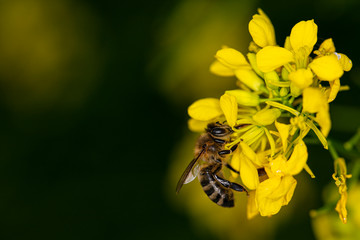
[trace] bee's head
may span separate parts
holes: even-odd
[[[220,138],[225,137],[233,133],[233,131],[230,126],[226,125],[227,124],[222,124],[218,122],[214,123],[210,123],[207,125],[206,132],[210,133],[213,137],[217,137]]]

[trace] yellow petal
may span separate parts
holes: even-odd
[[[287,205],[290,201],[291,200],[295,190],[297,183],[296,179],[291,176],[292,175],[286,175],[282,180],[281,184],[284,189],[286,189],[286,193],[284,196],[283,201],[283,205]]]
[[[307,160],[308,156],[307,148],[305,144],[301,139],[296,145],[290,158],[287,162],[287,166],[288,174],[293,175],[295,175],[301,172],[305,165]]]
[[[318,88],[314,88],[310,87],[303,90],[303,110],[304,112],[315,113],[324,110],[328,111],[328,104],[327,99],[323,92]]]
[[[253,70],[245,68],[240,68],[234,71],[237,78],[248,87],[253,90],[255,91],[259,91],[262,85],[263,87],[264,83],[264,82]]]
[[[261,9],[258,9],[259,13],[260,14],[255,14],[252,19],[249,23],[249,31],[253,39],[253,40],[258,46],[263,47],[271,45],[276,45],[275,34],[274,28],[270,20],[266,15]]]
[[[192,119],[192,118],[188,120],[188,127],[191,131],[196,132],[204,132],[204,131],[207,126],[209,122],[210,121],[202,121],[194,119]]]
[[[218,99],[214,98],[205,98],[196,101],[188,107],[188,113],[191,118],[202,121],[208,121],[220,116],[223,114],[221,107],[220,109],[220,104]]]
[[[314,51],[315,54],[319,56],[322,56],[330,53],[334,53],[336,49],[335,48],[332,38],[330,38],[325,40],[321,43],[321,44],[318,50]]]
[[[240,144],[240,148],[243,154],[254,163],[257,167],[261,167],[262,165],[262,164],[259,160],[257,155],[251,147],[243,141],[241,141]]]
[[[326,137],[327,137],[330,131],[331,127],[331,121],[329,111],[323,110],[322,110],[318,112],[315,119],[316,121],[319,125],[321,129],[321,133]]]
[[[233,157],[231,159],[231,165],[235,170],[240,171],[240,152],[241,151],[237,150],[233,153]],[[239,176],[240,175],[233,171],[230,171],[232,176],[233,177],[235,178]]]
[[[280,123],[276,121],[275,122],[275,126],[277,129],[280,135],[280,136],[282,143],[284,153],[285,152],[287,148],[288,144],[288,138],[290,130],[291,125],[290,124],[286,124]]]
[[[295,84],[298,88],[303,89],[304,89],[310,86],[313,82],[313,74],[310,69],[297,69],[296,71],[290,72],[288,76],[289,80]]]
[[[248,189],[254,190],[258,186],[259,182],[258,172],[256,168],[250,159],[242,152],[241,151],[239,155],[240,159],[240,176],[243,183]]]
[[[287,36],[285,40],[284,47],[286,49],[290,51],[292,51],[293,50],[290,42],[290,36]]]
[[[346,207],[348,195],[346,191],[341,195],[341,196],[337,203],[335,210],[338,212],[340,220],[344,223],[347,223],[347,215],[348,215]]]
[[[263,72],[269,72],[273,70],[290,62],[293,62],[294,60],[292,52],[284,48],[275,46],[267,46],[262,49],[257,53],[256,57],[258,68]]]
[[[233,127],[235,124],[237,119],[238,111],[238,105],[235,97],[231,95],[227,94],[225,94],[221,96],[220,101],[220,106],[222,110],[229,125],[229,126]]]
[[[283,203],[283,199],[281,198],[275,199],[271,197],[272,193],[280,186],[281,181],[281,177],[276,177],[276,176],[268,179],[260,183],[256,191],[255,198],[256,204],[258,207],[261,216],[270,216],[275,214],[278,213],[281,208]]]
[[[258,68],[256,60],[256,54],[252,52],[249,52],[247,55],[247,57],[253,70],[262,78],[263,78],[263,72],[261,72]]]
[[[313,48],[313,47],[317,41],[317,32],[318,28],[316,24],[315,25],[314,20],[311,20],[307,21],[302,21],[296,24],[292,29],[290,36],[290,42],[292,47],[295,52],[299,50],[301,48],[306,46],[309,50],[310,50],[308,54],[310,54],[310,53]]]
[[[340,89],[340,79],[336,79],[333,81],[329,82],[330,84],[330,89],[327,91],[328,95],[328,101],[329,103],[333,101],[336,97]]]
[[[247,206],[247,218],[250,219],[251,219],[256,216],[259,212],[256,205],[255,198],[255,191],[250,191],[247,200],[248,201]]]
[[[216,59],[210,66],[210,72],[217,75],[226,77],[230,76],[234,76],[234,72],[232,68],[227,67],[218,61]]]
[[[269,165],[272,173],[277,176],[283,176],[288,173],[287,165],[287,161],[284,155],[279,155],[279,156],[275,158],[276,159],[270,161]]]
[[[241,67],[245,67],[250,68],[250,66],[243,54],[236,50],[232,48],[224,48],[218,51],[217,50],[216,56],[215,56],[218,61],[227,67],[231,68],[232,69],[236,69]]]
[[[273,109],[263,109],[259,111],[252,117],[254,121],[255,121],[261,125],[265,126],[270,125],[281,115],[281,111],[280,110],[276,108],[271,108]]]
[[[343,74],[343,69],[339,62],[337,58],[334,54],[333,54],[325,56],[319,57],[313,60],[309,65],[313,72],[317,75],[320,80],[331,81],[341,77]]]
[[[224,92],[235,97],[239,105],[248,106],[258,106],[260,102],[260,99],[258,95],[254,93],[243,90],[227,90],[229,91]]]
[[[350,71],[352,67],[352,62],[345,54],[339,53],[333,53],[337,56],[338,60],[344,71]]]

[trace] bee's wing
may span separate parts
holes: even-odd
[[[199,172],[200,168],[200,165],[198,161],[193,167],[187,176],[183,184],[185,184],[189,183],[194,180],[197,176]]]
[[[190,182],[196,177],[198,173],[200,168],[199,164],[196,164],[201,155],[203,154],[204,150],[205,149],[203,149],[196,158],[193,159],[187,167],[183,173],[181,177],[178,182],[176,189],[176,193],[180,193],[179,192],[183,184],[186,184]]]

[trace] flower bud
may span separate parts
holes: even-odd
[[[245,68],[240,68],[236,70],[235,71],[235,76],[243,83],[248,87],[253,90],[255,91],[259,91],[260,89],[264,84],[263,80],[256,74],[253,70]]]
[[[281,114],[281,112],[280,110],[276,108],[271,108],[273,109],[263,109],[258,112],[253,116],[253,120],[254,120],[261,125],[265,126],[268,125],[272,124]]]
[[[216,56],[215,56],[218,61],[227,67],[231,68],[232,69],[236,69],[242,67],[248,67],[250,68],[249,64],[246,59],[242,53],[232,48],[224,48],[218,51],[217,50]]]
[[[271,45],[276,45],[275,34],[274,28],[270,20],[264,12],[260,9],[258,9],[259,14],[255,14],[252,19],[249,23],[249,31],[253,39],[253,40],[258,46],[263,47]]]
[[[243,90],[230,90],[225,92],[225,93],[233,96],[236,98],[237,102],[239,105],[248,106],[258,106],[260,102],[260,99],[258,95],[254,93]]]

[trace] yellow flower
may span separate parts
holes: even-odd
[[[319,49],[314,51],[314,53],[319,56],[315,59],[320,59],[326,56],[331,58],[331,64],[327,63],[320,62],[325,60],[318,60],[318,63],[311,67],[317,70],[314,70],[319,72],[319,80],[325,80],[329,81],[330,87],[325,91],[328,95],[328,102],[332,102],[335,99],[340,88],[340,81],[339,77],[341,76],[343,71],[349,71],[352,67],[352,62],[345,54],[334,52],[336,51],[335,46],[331,38],[324,40],[324,42],[320,45]],[[337,65],[335,62],[335,57],[338,63]],[[324,65],[322,68],[319,63]]]
[[[278,213],[282,206],[287,205],[290,201],[292,197],[297,183],[293,176],[301,172],[301,170],[305,167],[308,156],[307,149],[305,144],[301,139],[295,146],[292,154],[289,160],[286,160],[285,156],[281,154],[275,159],[270,161],[269,165],[266,169],[267,174],[269,177],[268,179],[260,183],[256,190],[256,194],[255,198],[259,211],[262,216],[270,216]]]
[[[277,214],[280,210],[282,206],[287,205],[291,199],[295,189],[297,183],[295,179],[290,175],[283,177],[275,176],[268,179],[260,183],[256,191],[255,201],[261,216],[269,216]]]
[[[264,12],[260,9],[258,9],[259,14],[255,14],[252,19],[249,23],[249,31],[253,39],[253,40],[258,46],[263,47],[268,46],[272,46],[276,45],[275,35],[275,31],[273,26],[270,20]]]
[[[321,57],[322,56],[331,55],[335,55],[337,58],[344,71],[350,71],[352,67],[352,62],[346,55],[341,53],[337,53],[332,38],[330,38],[323,41],[318,50],[315,50],[314,53],[315,54]]]
[[[280,47],[270,46],[265,47],[257,53],[257,63],[260,70],[264,72],[269,72],[290,62],[295,62],[297,68],[305,68],[307,65],[307,59],[312,50],[315,43],[317,39],[317,26],[312,19],[309,21],[302,21],[296,24],[293,28],[291,32],[289,40],[291,45],[292,50]]]

